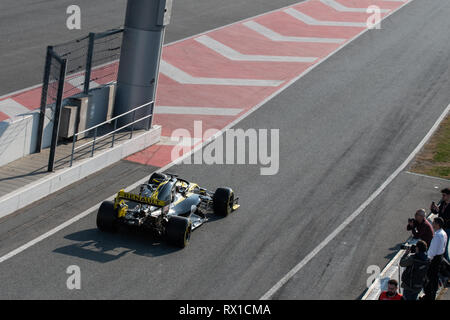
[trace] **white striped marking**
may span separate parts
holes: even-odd
[[[305,57],[283,56],[277,56],[255,55],[248,55],[238,52],[233,49],[206,35],[204,35],[194,39],[196,41],[202,44],[210,49],[231,60],[238,61],[250,61],[273,62],[295,62],[310,63],[316,61],[318,57]]]
[[[281,85],[285,81],[275,80],[267,80],[245,79],[218,78],[194,77],[188,74],[163,60],[161,60],[160,67],[160,72],[170,78],[177,82],[184,84],[211,85],[220,85],[243,86],[255,86],[276,87]]]
[[[176,106],[156,106],[154,110],[154,114],[175,114],[206,115],[229,116],[236,116],[243,110],[239,108],[225,108],[203,107]]]
[[[80,90],[83,90],[84,88],[84,84],[85,76],[83,75],[79,75],[81,76],[74,77],[66,81],[69,83],[73,86]],[[89,87],[91,89],[97,88],[101,85],[93,81],[91,81]]]
[[[320,0],[322,3],[336,10],[336,11],[345,12],[358,12],[367,13],[367,8],[357,8],[347,7],[338,2],[334,0]],[[385,13],[391,11],[388,9],[380,9],[381,14],[382,13]]]
[[[329,21],[320,21],[301,12],[297,10],[292,8],[287,8],[289,9],[282,10],[286,13],[298,20],[310,25],[325,26],[351,27],[367,27],[367,23],[365,22],[351,22]]]
[[[30,110],[21,104],[14,100],[10,98],[9,98],[2,101],[0,101],[0,111],[4,113],[10,117],[11,118],[15,117],[19,115],[27,114],[31,112],[31,110]]]
[[[334,38],[328,38],[306,37],[284,36],[266,27],[254,21],[248,21],[243,23],[243,25],[252,30],[260,34],[273,41],[290,42],[301,42],[324,43],[342,43],[346,41],[346,39]]]

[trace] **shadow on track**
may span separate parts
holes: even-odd
[[[53,252],[102,263],[110,262],[118,259],[128,254],[134,254],[146,257],[155,257],[170,254],[182,250],[165,242],[164,238],[159,238],[144,230],[140,230],[132,229],[122,226],[117,233],[110,233],[102,232],[95,228],[79,231],[65,236],[64,238],[70,240],[75,241],[75,243],[55,249]],[[222,219],[212,214],[206,224]],[[195,230],[192,235],[195,237]]]
[[[172,253],[181,249],[173,247],[165,243],[163,239],[160,239],[142,231],[121,230],[116,233],[108,233],[100,232],[97,228],[92,228],[67,235],[65,238],[77,242],[72,244],[55,249],[54,252],[81,258],[102,263],[110,262],[118,259],[128,254],[136,254],[141,256],[150,257],[160,256]]]

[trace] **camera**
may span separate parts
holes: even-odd
[[[405,250],[410,249],[411,254],[412,253],[415,253],[416,251],[416,245],[414,244],[403,244],[401,247],[401,249]]]
[[[413,218],[409,218],[408,221],[408,223],[414,223],[415,219]]]

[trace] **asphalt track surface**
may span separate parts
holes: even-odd
[[[123,25],[127,0],[98,0],[94,1],[84,0],[73,1],[69,0],[41,0],[37,1],[27,0],[2,0],[0,4],[0,96],[5,94],[41,83],[43,76],[46,49],[46,45],[53,45],[66,42],[86,35],[90,32],[100,32]],[[301,2],[297,0],[229,0],[225,1],[213,0],[180,0],[174,2],[171,24],[166,28],[165,43],[169,43],[249,17],[292,4]],[[78,5],[81,10],[81,30],[69,30],[66,26],[66,21],[69,16],[66,12],[67,7],[74,4]]]
[[[1,286],[0,298],[116,298],[253,299],[259,298],[315,247],[363,202],[407,157],[422,139],[449,103],[450,71],[450,45],[448,39],[450,4],[447,0],[416,0],[382,22],[382,30],[369,31],[337,53],[238,124],[234,128],[280,128],[280,170],[276,176],[260,176],[258,165],[177,165],[170,170],[212,189],[220,185],[230,185],[240,197],[241,209],[229,217],[212,221],[194,232],[189,246],[183,250],[176,250],[145,235],[122,232],[117,235],[102,234],[95,229],[95,212],[8,260],[0,264]],[[392,247],[406,239],[405,233],[398,230],[408,216],[419,204],[417,199],[405,199],[410,188],[420,189],[422,182],[403,177],[406,173],[401,176],[332,242],[313,259],[275,295],[275,299],[354,299],[360,297],[366,287],[366,267],[372,264],[384,267],[392,253]],[[0,222],[0,256],[5,254],[116,192],[119,185],[126,186],[143,177],[153,169],[134,163],[122,161],[79,184],[52,195]],[[79,265],[82,275],[82,290],[66,289],[66,268],[70,265]],[[256,9],[266,11],[272,8],[262,6]]]

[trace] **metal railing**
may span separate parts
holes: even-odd
[[[95,146],[98,141],[102,140],[107,137],[112,136],[111,148],[114,147],[115,137],[116,133],[130,126],[131,126],[130,136],[129,139],[131,139],[133,135],[134,129],[135,124],[144,120],[148,118],[146,128],[147,132],[151,126],[151,118],[153,115],[153,111],[154,101],[151,101],[144,104],[117,116],[107,120],[90,128],[80,132],[74,134],[72,144],[72,149],[70,161],[70,168],[73,163],[74,155],[75,151],[84,148],[90,144],[92,144],[91,151],[91,157],[93,157],[95,152]],[[75,147],[75,145],[78,136],[92,131],[94,129],[94,135],[92,140],[79,146]],[[98,128],[106,124],[111,124],[109,123],[114,122],[114,127],[113,131],[107,133],[97,138]],[[122,117],[131,113],[132,113],[132,122],[129,123],[117,129],[117,120]],[[136,111],[146,107],[150,108],[149,114],[136,120]]]

